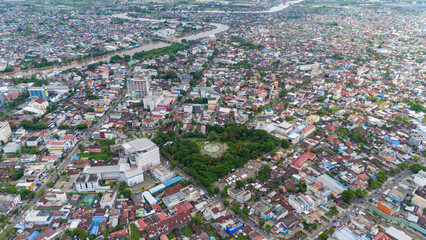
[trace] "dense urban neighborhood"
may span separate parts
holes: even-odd
[[[425,3],[404,1],[300,0],[289,1],[140,0],[102,1],[90,0],[72,1],[0,0],[0,239],[35,240],[62,239],[127,239],[196,240],[232,239],[247,240],[303,239],[370,240],[413,240],[426,238],[426,126]]]

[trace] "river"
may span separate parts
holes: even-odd
[[[169,46],[172,44],[166,42],[158,41],[133,48],[120,51],[97,57],[91,58],[85,60],[68,63],[63,65],[29,69],[16,71],[7,73],[1,73],[0,77],[10,76],[11,77],[18,77],[31,75],[40,72],[45,72],[62,71],[73,68],[80,68],[99,61],[109,62],[111,57],[115,55],[121,55],[119,56],[128,55],[133,56],[136,52],[147,51]],[[229,26],[224,24],[216,23],[208,23],[215,28],[204,32],[200,32],[189,36],[167,39],[168,40],[179,42],[184,39],[189,40],[195,40],[200,39],[220,33],[228,30]],[[252,11],[237,11],[233,12],[219,11],[201,11],[208,13],[249,13],[253,14],[260,13],[274,13],[285,9],[295,4],[302,2],[304,0],[294,0],[272,7],[268,10]],[[178,23],[182,21],[166,19],[162,20],[145,18],[130,18],[125,12],[120,14],[111,15],[113,17],[131,20],[159,22],[163,22],[165,21]]]
[[[276,6],[274,6],[267,10],[263,10],[243,11],[225,11],[219,10],[199,11],[182,11],[185,12],[196,12],[215,13],[222,13],[241,14],[252,14],[269,13],[273,13],[284,10],[292,5],[300,3],[304,1],[305,0],[296,0],[292,1],[289,1]]]

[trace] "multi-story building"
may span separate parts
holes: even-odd
[[[426,184],[426,172],[422,170],[420,170],[414,177],[414,182],[418,185],[423,188]]]
[[[240,203],[244,203],[250,199],[251,197],[251,192],[248,190],[240,189],[228,188],[227,192],[230,197],[234,199],[238,202]]]
[[[127,85],[128,95],[133,98],[143,98],[148,95],[148,92],[150,88],[150,82],[149,78],[145,76],[140,76],[142,77],[136,78],[127,79]]]
[[[10,137],[11,137],[12,133],[9,123],[6,121],[4,122],[0,122],[0,141],[4,143],[8,142]]]
[[[289,200],[289,204],[295,209],[297,213],[308,213],[311,211],[315,211],[315,201],[308,196],[303,194],[300,194],[300,195],[296,197],[295,195],[290,195]]]
[[[74,187],[77,192],[94,192],[95,190],[99,185],[99,179],[97,175],[95,174],[86,174],[78,177],[77,179],[74,183]]]
[[[100,201],[100,206],[102,209],[108,206],[111,210],[115,202],[117,197],[117,192],[113,191],[115,192],[105,192]]]
[[[19,194],[0,194],[0,215],[6,215],[13,211],[18,204],[21,203],[21,198]]]
[[[399,212],[400,208],[398,204],[395,204],[391,202],[379,201],[377,205],[377,208],[387,214],[391,216],[398,212]]]
[[[40,98],[46,100],[48,96],[48,91],[46,87],[31,87],[28,89],[31,100],[36,100]]]
[[[144,171],[148,171],[154,166],[158,165],[161,163],[160,159],[160,155],[158,146],[150,140],[146,138],[139,138],[141,139],[136,139],[132,141],[122,144],[122,148],[123,148],[125,153],[129,155],[129,159],[131,164],[135,164]]]

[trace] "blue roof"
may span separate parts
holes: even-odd
[[[90,230],[90,235],[97,235],[98,228],[99,224],[99,222],[95,221],[97,222],[93,222],[91,232]]]
[[[168,187],[180,181],[182,181],[182,177],[180,176],[176,176],[178,177],[175,177],[163,183],[165,187]]]
[[[98,221],[96,222],[105,221],[106,221],[107,217],[103,216],[94,216],[92,219],[93,223],[94,222]]]
[[[31,235],[26,238],[26,240],[32,240],[37,237],[40,233],[39,231],[34,231]]]

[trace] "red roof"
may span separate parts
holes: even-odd
[[[123,236],[127,235],[127,231],[126,229],[122,229],[124,230],[117,231],[110,234],[110,238],[114,238],[118,236]]]
[[[7,100],[8,99],[14,99],[18,97],[20,95],[18,94],[8,94],[7,96],[3,96],[5,97],[3,98]]]
[[[35,103],[41,104],[45,102],[45,100],[40,98],[34,101],[37,102]]]
[[[75,136],[69,135],[67,136],[66,136],[61,140],[65,141],[68,141],[75,138]]]
[[[154,223],[147,226],[146,230],[149,235],[150,238],[156,237],[173,229],[183,225],[186,224],[191,221],[192,218],[188,210],[174,215],[168,218]]]
[[[303,154],[290,165],[294,168],[295,168],[300,171],[303,167],[302,164],[306,161],[311,158],[315,158],[315,154],[311,152],[308,151]]]
[[[147,225],[142,219],[138,219],[140,220],[136,221],[136,225],[140,231],[144,230],[147,226]]]

